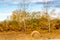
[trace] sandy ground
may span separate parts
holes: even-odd
[[[5,33],[7,32],[3,33],[0,33],[0,40],[60,40],[59,37],[60,39],[60,33],[55,33],[57,32],[53,33],[41,33],[40,38],[35,38],[30,36],[32,35],[28,34],[17,32],[11,32]]]

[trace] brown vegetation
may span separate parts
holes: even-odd
[[[50,16],[47,12],[45,15],[45,13],[41,15],[40,14],[42,13],[38,12],[34,12],[30,13],[25,11],[14,11],[11,16],[11,19],[10,20],[6,20],[2,22],[0,22],[0,32],[4,32],[7,31],[5,32],[10,31],[22,31],[27,33],[31,33],[32,31],[36,30],[40,32],[41,32],[41,29],[43,33],[43,31],[47,31],[47,33],[49,29],[48,25],[49,27],[49,22],[50,20],[50,27],[52,32],[52,30],[56,30],[60,29],[60,19],[56,18],[51,20]],[[49,20],[48,19],[49,17]]]

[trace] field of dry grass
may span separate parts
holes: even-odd
[[[46,33],[40,33],[39,37],[40,35],[40,38],[35,38],[30,36],[32,35],[20,32],[3,32],[5,33],[0,33],[0,40],[60,40],[59,37],[60,39],[60,33],[56,32]]]

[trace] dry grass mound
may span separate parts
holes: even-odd
[[[38,31],[33,31],[31,34],[32,37],[35,38],[40,38],[41,35],[40,34]]]

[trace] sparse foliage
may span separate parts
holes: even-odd
[[[6,31],[23,31],[24,30],[24,26],[26,25],[26,32],[30,32],[36,30],[38,31],[43,30],[47,30],[48,32],[48,25],[49,27],[48,22],[49,24],[48,19],[49,18],[49,19],[50,21],[51,30],[54,29],[52,30],[59,29],[60,29],[60,19],[56,18],[58,19],[52,19],[51,21],[51,17],[50,19],[49,16],[50,18],[49,14],[47,15],[48,14],[41,15],[41,13],[39,12],[32,12],[32,14],[28,13],[30,12],[22,11],[14,11],[11,16],[11,20],[7,21],[8,20],[1,22],[0,23],[0,30],[1,32]],[[24,22],[23,20],[24,18]],[[25,25],[24,24],[25,21]]]

